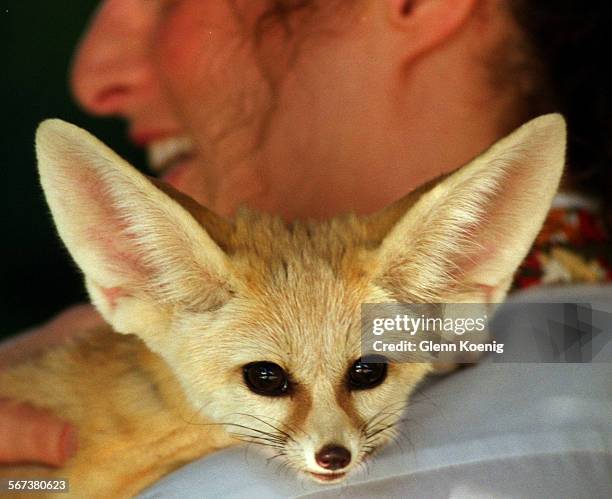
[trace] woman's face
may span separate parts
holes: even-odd
[[[88,111],[101,115],[120,115],[128,121],[131,139],[148,150],[151,166],[178,188],[223,214],[230,214],[242,203],[288,217],[325,216],[348,210],[370,211],[386,204],[371,187],[362,196],[357,196],[375,163],[374,148],[386,126],[385,107],[392,104],[382,97],[381,72],[382,58],[376,58],[377,35],[371,10],[363,3],[358,10],[353,2],[327,0],[319,7],[308,4],[283,15],[275,12],[272,0],[107,0],[102,3],[81,44],[75,60],[72,82],[75,96]],[[360,198],[360,206],[351,205]]]

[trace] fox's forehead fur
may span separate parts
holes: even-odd
[[[379,244],[361,220],[354,216],[346,216],[323,222],[305,220],[287,224],[279,218],[242,209],[219,238],[217,242],[231,258],[230,269],[235,278],[234,299],[239,304],[241,313],[231,313],[241,325],[234,325],[234,338],[240,342],[239,355],[243,359],[265,358],[286,365],[291,362],[293,372],[299,368],[311,376],[327,369],[344,371],[349,361],[354,361],[360,354],[360,305],[368,300],[380,299],[385,293],[373,283],[373,252]]]
[[[288,224],[277,217],[250,211],[242,208],[234,219],[233,228],[226,250],[230,255],[245,258],[252,267],[263,267],[264,272],[280,267],[281,273],[286,273],[285,268],[298,266],[304,269],[313,270],[321,264],[337,275],[343,274],[362,257],[376,245],[363,222],[355,216],[345,216],[326,221],[296,221]]]

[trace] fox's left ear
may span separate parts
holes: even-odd
[[[117,332],[137,334],[147,341],[154,342],[159,333],[166,330],[174,309],[187,308],[204,311],[221,304],[228,298],[231,287],[227,256],[198,222],[181,205],[157,188],[145,177],[87,132],[60,120],[47,120],[38,127],[36,138],[36,148],[41,182],[58,231],[70,253],[85,275],[87,287],[93,302]]]
[[[558,113],[534,119],[494,145],[478,158],[427,188],[414,193],[387,211],[396,221],[379,247],[379,282],[400,301],[424,302],[448,299],[496,302],[504,298],[517,268],[525,257],[542,225],[558,187],[565,162],[566,130],[564,119]],[[398,217],[398,208],[409,206],[405,213]]]

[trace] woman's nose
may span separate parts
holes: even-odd
[[[100,115],[127,114],[140,106],[147,105],[156,83],[154,77],[153,67],[149,58],[149,47],[157,16],[156,3],[144,0],[106,0],[101,4],[80,44],[76,54],[72,70],[71,83],[73,92],[78,102],[89,112]]]

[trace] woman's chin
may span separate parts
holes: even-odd
[[[188,174],[194,167],[195,160],[192,157],[178,162],[167,169],[161,177],[164,181],[179,190],[185,192],[189,190],[186,185]]]

